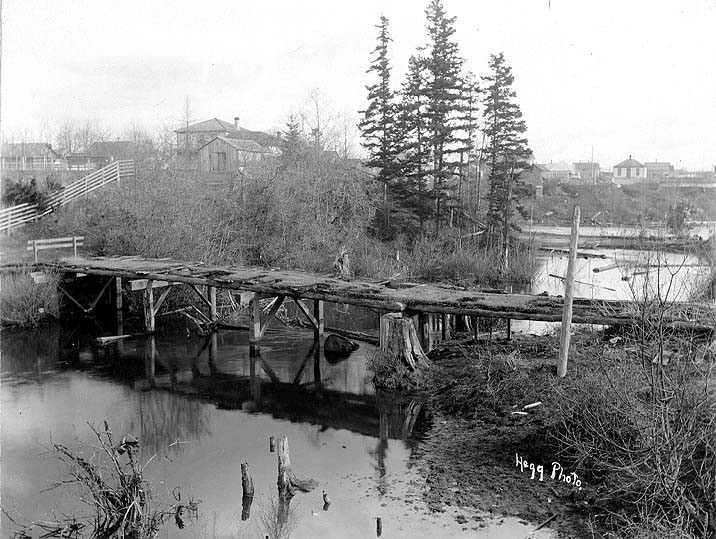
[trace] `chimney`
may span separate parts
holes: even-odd
[[[630,153],[629,157],[630,161],[632,159],[632,155]]]
[[[235,118],[234,116],[234,121],[235,127],[238,131],[239,128],[239,119],[240,119],[237,115]]]

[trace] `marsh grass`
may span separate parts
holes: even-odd
[[[57,291],[59,276],[56,272],[46,271],[47,281],[43,283],[35,283],[30,275],[26,272],[3,275],[0,284],[0,321],[1,325],[15,326],[24,328],[35,327],[49,317],[59,317],[59,307]]]

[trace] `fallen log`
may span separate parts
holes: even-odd
[[[146,333],[135,333],[131,334],[117,335],[113,336],[99,337],[95,338],[96,344],[100,346],[105,346],[114,342],[128,338],[133,338],[141,336],[146,335]]]

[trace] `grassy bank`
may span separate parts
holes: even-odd
[[[29,273],[12,273],[3,275],[0,287],[0,324],[8,326],[27,327],[34,327],[38,325],[44,320],[50,317],[58,317],[59,311],[57,288],[58,276],[48,272],[46,282],[40,283],[35,283]]]

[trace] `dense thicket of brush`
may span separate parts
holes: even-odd
[[[506,281],[529,281],[535,262],[526,250],[517,245],[512,251],[506,272],[501,266],[499,253],[478,243],[461,241],[458,229],[448,229],[436,238],[416,239],[401,238],[385,243],[369,233],[380,196],[366,171],[346,160],[324,159],[309,154],[302,159],[289,162],[269,161],[254,165],[219,188],[208,186],[214,180],[208,173],[141,168],[137,177],[99,191],[87,198],[64,207],[51,217],[33,226],[34,237],[83,234],[91,251],[98,254],[115,255],[137,254],[149,257],[172,257],[185,260],[202,260],[208,263],[244,264],[300,269],[317,272],[332,272],[335,258],[342,246],[347,248],[353,273],[357,277],[384,279],[448,280],[468,284],[494,285]]]

